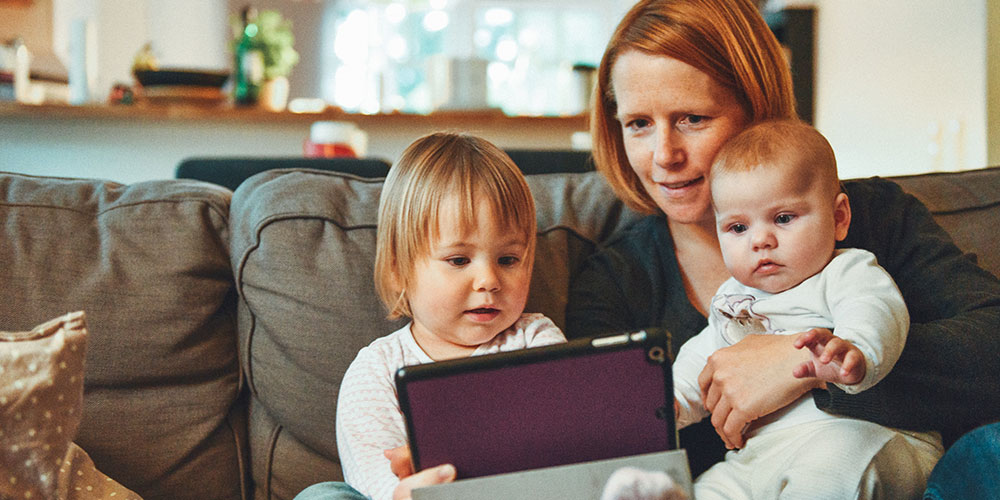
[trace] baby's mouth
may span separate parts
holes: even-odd
[[[770,272],[775,270],[781,266],[773,261],[769,260],[762,260],[757,263],[756,270],[758,272]]]

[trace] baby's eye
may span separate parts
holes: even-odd
[[[794,220],[795,216],[791,214],[780,214],[775,217],[775,222],[778,224],[787,224]]]
[[[745,232],[748,229],[746,225],[741,223],[734,223],[729,226],[729,231],[738,234]]]
[[[452,257],[445,259],[451,265],[456,267],[460,267],[466,265],[470,262],[469,258],[462,256],[457,257]]]
[[[516,264],[520,261],[520,258],[516,256],[505,256],[498,260],[499,264],[503,266],[508,267],[512,266]]]

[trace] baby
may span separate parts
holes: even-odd
[[[698,377],[713,351],[733,344],[750,334],[798,335],[794,346],[811,351],[810,359],[793,370],[796,377],[817,377],[854,394],[876,385],[891,369],[903,349],[910,321],[905,303],[890,275],[876,263],[874,255],[862,249],[835,249],[835,243],[846,238],[851,220],[850,203],[839,183],[833,151],[821,133],[799,121],[785,120],[755,124],[729,141],[717,155],[711,171],[711,189],[721,251],[732,277],[720,287],[710,306],[709,325],[681,347],[673,366],[679,428],[707,417]],[[943,451],[937,434],[899,431],[868,422],[827,414],[817,408],[808,394],[780,411],[756,421],[748,430],[744,448],[732,452],[694,481],[694,496],[700,500],[748,498],[867,498],[880,495],[889,498],[919,498],[928,474]],[[879,470],[902,470],[896,477],[878,476]]]

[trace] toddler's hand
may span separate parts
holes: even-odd
[[[828,382],[846,385],[852,385],[859,382],[864,378],[866,371],[864,355],[854,344],[834,335],[829,329],[817,328],[801,334],[796,338],[794,345],[797,349],[808,348],[811,354],[811,361],[805,362],[794,368],[793,375],[798,378],[815,377]]]

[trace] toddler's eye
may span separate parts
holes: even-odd
[[[521,260],[515,256],[503,256],[498,261],[500,265],[508,267],[516,264]]]
[[[729,226],[729,231],[739,234],[744,232],[747,230],[747,226],[743,224],[739,223],[737,223]]]
[[[453,266],[459,267],[466,265],[471,261],[466,257],[451,257],[445,260]]]
[[[791,222],[795,217],[794,215],[790,214],[780,214],[775,217],[775,222],[779,224],[786,224]]]

